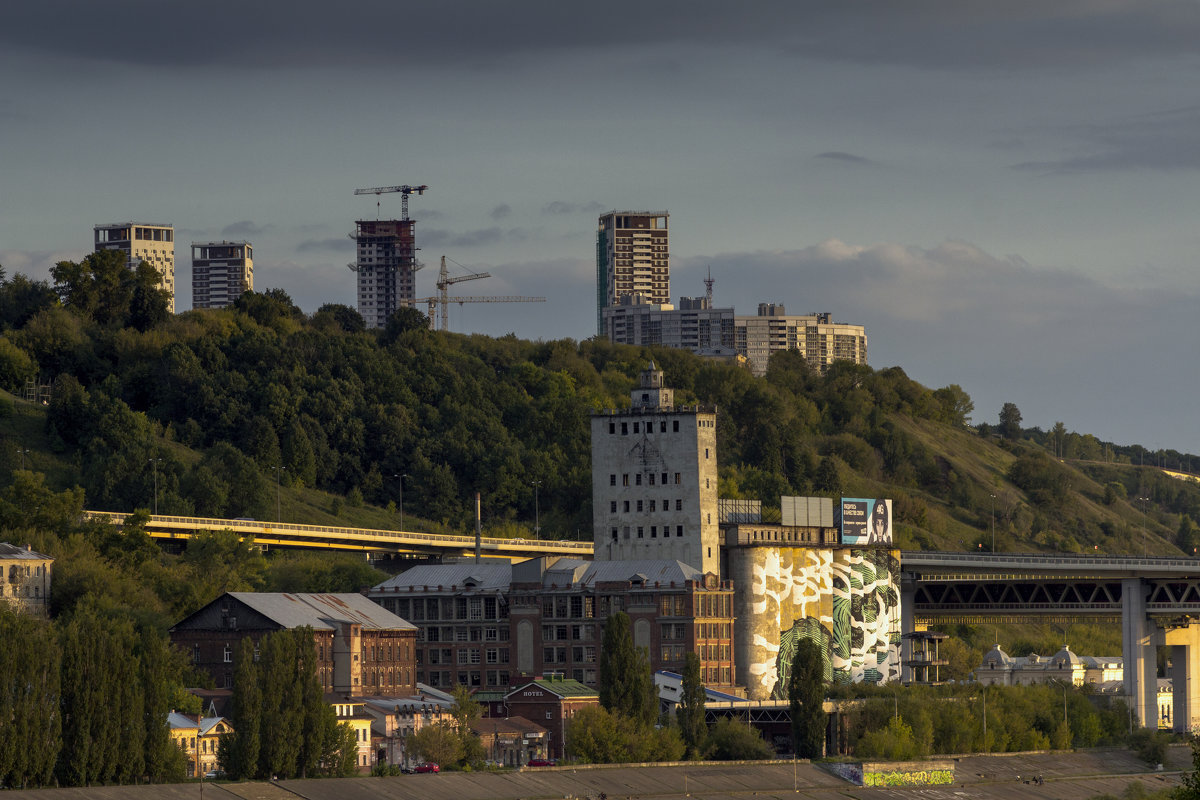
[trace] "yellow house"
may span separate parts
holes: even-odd
[[[199,741],[201,726],[198,719],[173,710],[168,714],[167,723],[171,740],[184,752],[187,763],[185,775],[189,777],[196,777],[199,760]]]
[[[347,723],[354,732],[355,740],[358,746],[357,763],[358,773],[369,773],[374,763],[374,754],[372,746],[372,722],[375,718],[366,712],[364,699],[352,698],[331,693],[326,693],[325,700],[334,708],[338,723]]]
[[[53,558],[9,543],[0,542],[0,602],[7,602],[17,610],[45,617],[48,613],[51,591],[52,568]]]
[[[218,758],[219,742],[221,737],[234,731],[230,721],[224,717],[217,716],[202,718],[199,723],[198,748],[198,776],[215,777],[221,770]]]

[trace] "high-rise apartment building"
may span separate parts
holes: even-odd
[[[175,254],[173,225],[167,224],[129,222],[94,226],[94,251],[115,249],[124,252],[131,270],[144,260],[155,268],[160,276],[159,288],[165,290],[169,296],[169,312],[175,313]]]
[[[224,308],[230,305],[246,291],[253,291],[253,247],[246,241],[234,242],[223,241],[201,243],[191,242],[193,309]]]
[[[788,315],[783,304],[759,303],[757,316],[738,316],[734,318],[736,350],[746,357],[754,374],[765,376],[770,355],[781,350],[800,350],[811,369],[823,373],[834,361],[843,360],[861,364],[867,364],[867,337],[863,325],[833,322],[830,313],[819,313],[803,315]]]
[[[415,221],[410,219],[398,220],[356,220],[356,231],[350,235],[357,242],[356,262],[348,266],[358,274],[357,293],[358,310],[368,328],[383,328],[389,317],[402,306],[411,305],[415,297],[415,271],[421,267],[417,264],[414,231]]]
[[[716,410],[697,406],[674,406],[673,390],[663,385],[663,372],[652,363],[640,375],[639,385],[631,391],[632,408],[598,412],[591,417],[594,535],[594,558],[598,561],[661,559],[680,561],[704,573],[720,574],[717,495]]]
[[[636,294],[655,304],[666,304],[670,299],[668,213],[647,211],[612,211],[599,218],[597,241],[597,332],[604,335],[603,309],[618,304],[622,297]]]

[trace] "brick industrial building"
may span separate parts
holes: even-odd
[[[175,625],[170,632],[172,643],[189,655],[193,664],[209,673],[218,687],[232,688],[238,647],[243,638],[250,637],[256,644],[268,633],[307,626],[312,628],[317,651],[317,673],[325,691],[360,696],[406,696],[416,693],[415,652],[417,628],[359,594],[234,593],[226,593]]]

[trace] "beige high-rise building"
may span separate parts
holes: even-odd
[[[759,303],[757,316],[735,316],[734,321],[735,346],[738,352],[746,357],[754,374],[765,376],[770,355],[781,350],[800,350],[810,368],[823,374],[834,361],[842,360],[860,364],[867,364],[867,337],[863,325],[834,322],[828,312],[803,315],[787,315],[784,305],[771,303]]]
[[[245,292],[253,290],[253,246],[247,241],[234,242],[222,241],[221,242],[191,243],[192,257],[192,277],[193,309],[224,308],[229,306]]]
[[[597,332],[604,335],[603,308],[619,304],[621,298],[636,294],[653,304],[667,304],[670,300],[668,213],[664,211],[613,211],[599,217],[597,240]]]
[[[169,294],[169,312],[175,313],[175,253],[173,224],[128,222],[94,226],[94,251],[119,250],[125,253],[131,270],[143,261],[154,267],[160,275],[159,287]]]
[[[598,561],[629,561],[663,559],[682,562],[705,573],[720,574],[717,489],[716,418],[715,409],[674,405],[673,390],[664,386],[663,372],[651,362],[631,394],[631,409],[595,412],[591,419],[593,495],[594,558]]]

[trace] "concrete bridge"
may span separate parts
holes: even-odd
[[[902,632],[913,632],[918,624],[965,622],[1039,620],[1043,621],[1108,620],[1121,625],[1125,692],[1133,712],[1142,726],[1156,727],[1157,647],[1170,646],[1174,705],[1172,716],[1177,732],[1200,728],[1200,560],[1179,558],[1061,556],[1057,555],[901,552]]]
[[[476,537],[434,534],[422,532],[295,524],[254,520],[151,515],[146,526],[148,534],[157,540],[185,541],[200,532],[230,530],[244,537],[253,537],[256,544],[267,547],[340,550],[374,555],[405,554],[435,557],[473,555],[476,547]],[[568,556],[591,559],[593,547],[591,542],[556,541],[532,539],[483,537],[480,541],[481,555],[488,557],[527,558],[546,555]],[[85,519],[123,525],[129,514],[110,512],[84,511]]]

